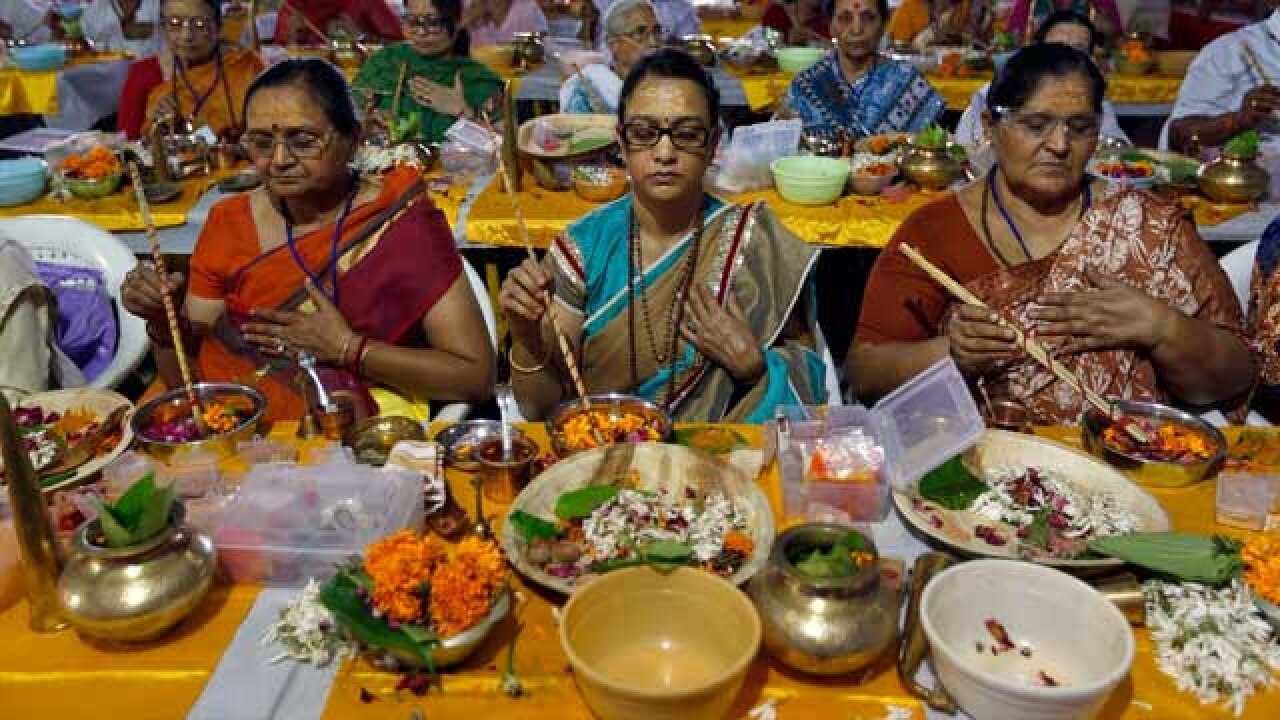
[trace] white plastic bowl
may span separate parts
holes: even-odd
[[[988,559],[962,563],[939,574],[924,589],[921,604],[921,624],[929,642],[934,669],[940,682],[973,720],[1086,720],[1097,715],[1112,690],[1127,676],[1134,656],[1134,636],[1123,614],[1099,592],[1078,579],[1054,569],[1020,561]],[[985,625],[986,619],[995,619],[1004,626],[1016,648],[993,656],[993,640]],[[1041,669],[1061,683],[1058,687],[1049,687],[1033,682]],[[1031,657],[1023,657],[1021,648],[1030,647]]]

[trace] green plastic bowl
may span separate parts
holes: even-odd
[[[816,156],[794,156],[777,159],[770,165],[776,187],[784,199],[796,204],[817,206],[831,204],[842,195],[851,171],[849,160]]]
[[[810,47],[788,47],[775,50],[775,55],[779,68],[784,72],[794,74],[799,73],[820,60],[826,53],[825,49]]]
[[[88,180],[63,177],[63,182],[67,189],[76,197],[86,199],[101,198],[113,193],[120,187],[122,180],[122,173],[118,173],[104,178]]]

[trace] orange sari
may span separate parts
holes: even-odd
[[[207,125],[220,137],[238,137],[243,127],[243,104],[248,87],[265,67],[257,54],[250,51],[230,49],[223,46],[211,61],[199,66],[179,68],[172,59],[162,59],[166,81],[148,91],[144,127],[149,129],[154,122],[156,105],[165,97],[174,96],[179,115],[189,120],[196,129]]]
[[[462,273],[461,261],[445,216],[430,202],[416,170],[406,169],[365,181],[381,184],[377,199],[351,208],[338,243],[338,307],[354,331],[375,341],[404,346],[423,346],[421,319]],[[248,192],[222,201],[212,208],[191,260],[189,292],[198,297],[224,301],[227,310],[201,344],[197,364],[200,379],[255,385],[268,398],[267,420],[300,419],[306,407],[295,383],[296,366],[262,356],[240,336],[239,328],[256,308],[270,308],[315,311],[303,288],[307,275],[285,245],[262,254]],[[331,223],[296,239],[297,253],[314,276],[327,279],[336,223]],[[371,404],[366,383],[343,368],[322,368],[322,379],[331,390],[345,390]]]

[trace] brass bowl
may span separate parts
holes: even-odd
[[[1158,426],[1171,422],[1175,422],[1208,437],[1214,450],[1208,459],[1194,463],[1163,462],[1142,458],[1122,452],[1102,440],[1103,431],[1110,425],[1110,421],[1104,414],[1093,408],[1085,412],[1081,422],[1081,433],[1085,446],[1091,453],[1124,472],[1140,485],[1162,487],[1181,487],[1201,482],[1218,468],[1226,457],[1227,442],[1219,430],[1197,416],[1159,403],[1124,400],[1114,400],[1115,409],[1121,414],[1149,421]]]
[[[952,154],[950,147],[934,148],[917,146],[913,144],[903,153],[900,165],[902,174],[909,180],[925,190],[938,191],[947,189],[960,175],[960,164]]]
[[[636,396],[618,393],[587,395],[588,406],[584,408],[580,400],[574,399],[562,403],[546,420],[547,431],[556,455],[563,458],[592,448],[571,446],[565,437],[564,428],[570,420],[588,411],[604,413],[613,421],[629,414],[640,415],[659,433],[660,439],[665,439],[671,434],[673,426],[670,416],[654,403]]]
[[[1197,178],[1199,187],[1204,194],[1215,202],[1231,204],[1247,204],[1259,200],[1265,196],[1270,184],[1270,178],[1267,172],[1257,165],[1255,158],[1224,153],[1221,157],[1203,166]]]
[[[436,668],[450,667],[461,663],[475,651],[489,635],[493,628],[505,618],[510,611],[512,602],[510,588],[502,587],[494,598],[488,614],[473,626],[459,633],[441,640],[432,650],[432,660]],[[374,664],[391,671],[402,671],[407,669],[426,670],[416,658],[406,653],[388,650],[382,651],[373,650],[368,653]]]
[[[444,448],[446,461],[452,467],[467,472],[475,472],[481,468],[477,454],[480,446],[487,440],[501,437],[501,422],[494,420],[476,419],[453,424],[441,430],[433,439]],[[512,427],[513,439],[529,439],[518,428]]]
[[[238,442],[247,442],[254,436],[266,407],[266,398],[252,387],[229,383],[195,383],[193,389],[203,404],[212,401],[230,402],[249,410],[250,416],[232,431],[189,442],[170,442],[150,438],[143,430],[155,419],[170,421],[189,416],[190,407],[185,390],[181,388],[164,393],[139,407],[129,422],[140,448],[153,457],[166,462],[174,456],[192,452],[211,451],[223,459],[235,455]]]
[[[369,417],[348,429],[343,436],[342,445],[351,448],[357,462],[380,467],[385,465],[393,447],[400,441],[426,441],[426,435],[421,425],[409,418],[401,416]]]
[[[1156,61],[1154,57],[1147,60],[1135,62],[1121,56],[1116,56],[1113,61],[1115,72],[1120,75],[1133,77],[1138,76],[1143,76],[1149,74],[1156,65]]]

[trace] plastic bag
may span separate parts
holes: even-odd
[[[737,128],[724,151],[719,173],[715,180],[715,185],[726,192],[735,193],[766,189],[773,186],[770,164],[777,158],[796,155],[803,127],[802,121],[798,119],[773,121]]]

